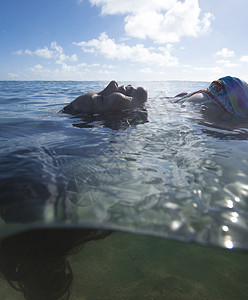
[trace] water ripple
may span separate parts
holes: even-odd
[[[117,114],[72,117],[59,113],[60,109],[82,92],[100,89],[105,83],[89,82],[2,82],[0,91],[1,115],[0,123],[1,127],[0,161],[1,217],[8,223],[29,223],[31,227],[36,222],[50,223],[63,222],[65,226],[69,224],[96,226],[149,234],[229,248],[248,248],[247,235],[248,194],[247,127],[246,122],[239,124],[234,120],[221,120],[217,123],[204,117],[198,107],[175,104],[164,91],[168,90],[169,95],[178,92],[179,87],[171,83],[146,83],[150,92],[150,98],[145,110],[139,110]],[[3,235],[7,226],[1,225]]]

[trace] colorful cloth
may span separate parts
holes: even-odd
[[[207,90],[199,91],[205,94],[213,101],[224,111],[229,113],[233,115],[245,118],[248,117],[248,84],[244,81],[234,77],[228,76],[218,79],[220,80],[213,81],[210,85]]]

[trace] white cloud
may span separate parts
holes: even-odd
[[[14,73],[10,73],[12,72],[8,73],[8,80],[18,80],[19,79],[18,74]]]
[[[110,39],[105,33],[102,33],[98,39],[93,39],[87,42],[85,41],[73,44],[80,46],[84,52],[94,53],[94,54],[103,56],[108,59],[128,60],[134,62],[139,62],[149,64],[154,64],[160,66],[178,66],[178,58],[171,56],[172,46],[168,45],[165,47],[161,47],[156,51],[146,48],[142,44],[138,44],[134,46],[129,46],[123,43],[117,44],[114,39]]]
[[[149,68],[144,68],[138,71],[145,74],[150,74],[154,72]]]
[[[187,36],[191,36],[195,37],[208,32],[211,28],[211,22],[214,16],[210,13],[205,13],[202,18],[198,0],[187,0],[183,1],[175,0],[152,0],[148,1],[140,0],[119,0],[117,6],[115,0],[90,0],[91,4],[101,7],[102,14],[125,14],[125,30],[128,36],[144,39],[148,38],[153,40],[158,43],[170,43],[179,42],[182,37]]]
[[[40,57],[49,59],[53,57],[54,53],[46,47],[42,48],[38,48],[34,51],[32,53],[32,51],[28,49],[24,50],[18,50],[12,53],[15,55],[25,55],[23,54],[29,55],[33,55],[38,56]]]
[[[45,70],[44,69],[42,65],[38,64],[34,66],[29,69],[33,72],[37,72]]]
[[[50,59],[53,57],[54,53],[54,52],[50,50],[46,47],[41,49],[39,48],[32,53],[30,50],[26,50],[25,52],[26,54],[35,55],[43,58]]]
[[[114,73],[112,72],[111,72],[108,70],[102,69],[100,69],[96,72],[99,74],[107,75],[109,76]]]
[[[74,54],[70,56],[65,55],[64,52],[63,48],[56,43],[58,42],[52,42],[49,48],[47,47],[42,48],[38,48],[34,51],[32,51],[28,49],[24,50],[20,50],[13,52],[13,54],[18,55],[22,55],[26,54],[27,55],[31,55],[36,56],[47,59],[55,59],[57,64],[62,64],[66,61],[73,62],[77,61],[77,56],[78,55]]]
[[[190,78],[190,80],[203,81],[208,81],[210,82],[219,78],[226,74],[223,68],[222,68],[218,66],[205,66],[197,67],[188,65],[184,65],[182,68],[182,75],[181,79],[185,80],[185,76],[186,78]],[[177,79],[178,77],[180,75],[177,75]]]
[[[240,59],[240,62],[244,62],[247,63],[248,61],[248,55],[244,56],[243,55]]]
[[[37,64],[32,67],[22,71],[22,73],[18,74],[19,78],[27,80],[33,79],[33,78],[41,80],[82,80],[85,73],[80,70],[80,67],[76,66],[66,65],[68,64],[64,63],[60,65],[59,64],[58,68],[46,68],[39,64]]]
[[[229,60],[225,59],[220,59],[222,60],[218,60],[217,63],[220,64],[225,67],[235,67],[240,66],[238,64],[234,63]]]
[[[153,10],[168,9],[172,6],[175,1],[176,0],[151,0],[147,1],[141,0],[120,0],[118,1],[118,5],[116,5],[116,0],[89,0],[92,5],[100,6],[102,9],[102,14],[120,14],[137,13],[141,11],[149,10]]]
[[[22,50],[18,50],[14,52],[11,54],[18,55],[22,55],[23,53],[23,51]]]
[[[104,63],[103,68],[112,69],[114,69],[116,67],[114,66],[110,64],[111,65],[105,64]],[[99,65],[98,64],[98,66],[99,66]]]
[[[235,52],[231,50],[228,49],[228,48],[224,48],[220,50],[221,51],[216,52],[216,56],[220,56],[224,58],[228,58],[233,57],[235,56]]]
[[[219,67],[193,67],[193,70],[197,71],[201,71],[206,73],[219,75],[222,74],[223,74],[223,69],[222,69]]]
[[[99,67],[101,65],[97,63],[95,63],[90,66],[95,67]]]
[[[64,62],[64,63],[60,64],[55,68],[52,67],[50,68],[45,67],[40,64],[37,64],[29,68],[24,69],[20,72],[14,73],[8,73],[8,80],[31,80],[35,79],[40,80],[96,80],[96,74],[98,75],[97,80],[106,80],[115,78],[116,72],[113,70],[115,67],[111,65],[102,64],[91,64],[81,63],[73,65],[68,64]]]

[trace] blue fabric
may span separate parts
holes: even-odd
[[[233,109],[234,113],[234,115],[241,117],[248,117],[248,84],[244,81],[239,79],[239,78],[228,76],[219,79],[224,85],[229,99]]]

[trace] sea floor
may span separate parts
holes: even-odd
[[[213,299],[217,300],[230,299],[247,299],[248,289],[248,254],[231,250],[202,246],[196,244],[179,242],[159,238],[123,233],[114,233],[102,240],[90,242],[77,254],[69,258],[74,276],[70,300],[141,299],[153,300],[172,299]],[[24,299],[20,293],[14,290],[5,282],[1,279],[0,299],[11,300],[20,300]]]
[[[185,243],[156,238],[121,233],[117,233],[100,242],[87,244],[82,252],[72,257],[71,261],[75,276],[72,295],[71,299],[86,299],[90,300],[111,299],[187,299],[247,299],[248,289],[248,258],[247,254],[228,250],[200,246],[195,244]]]

